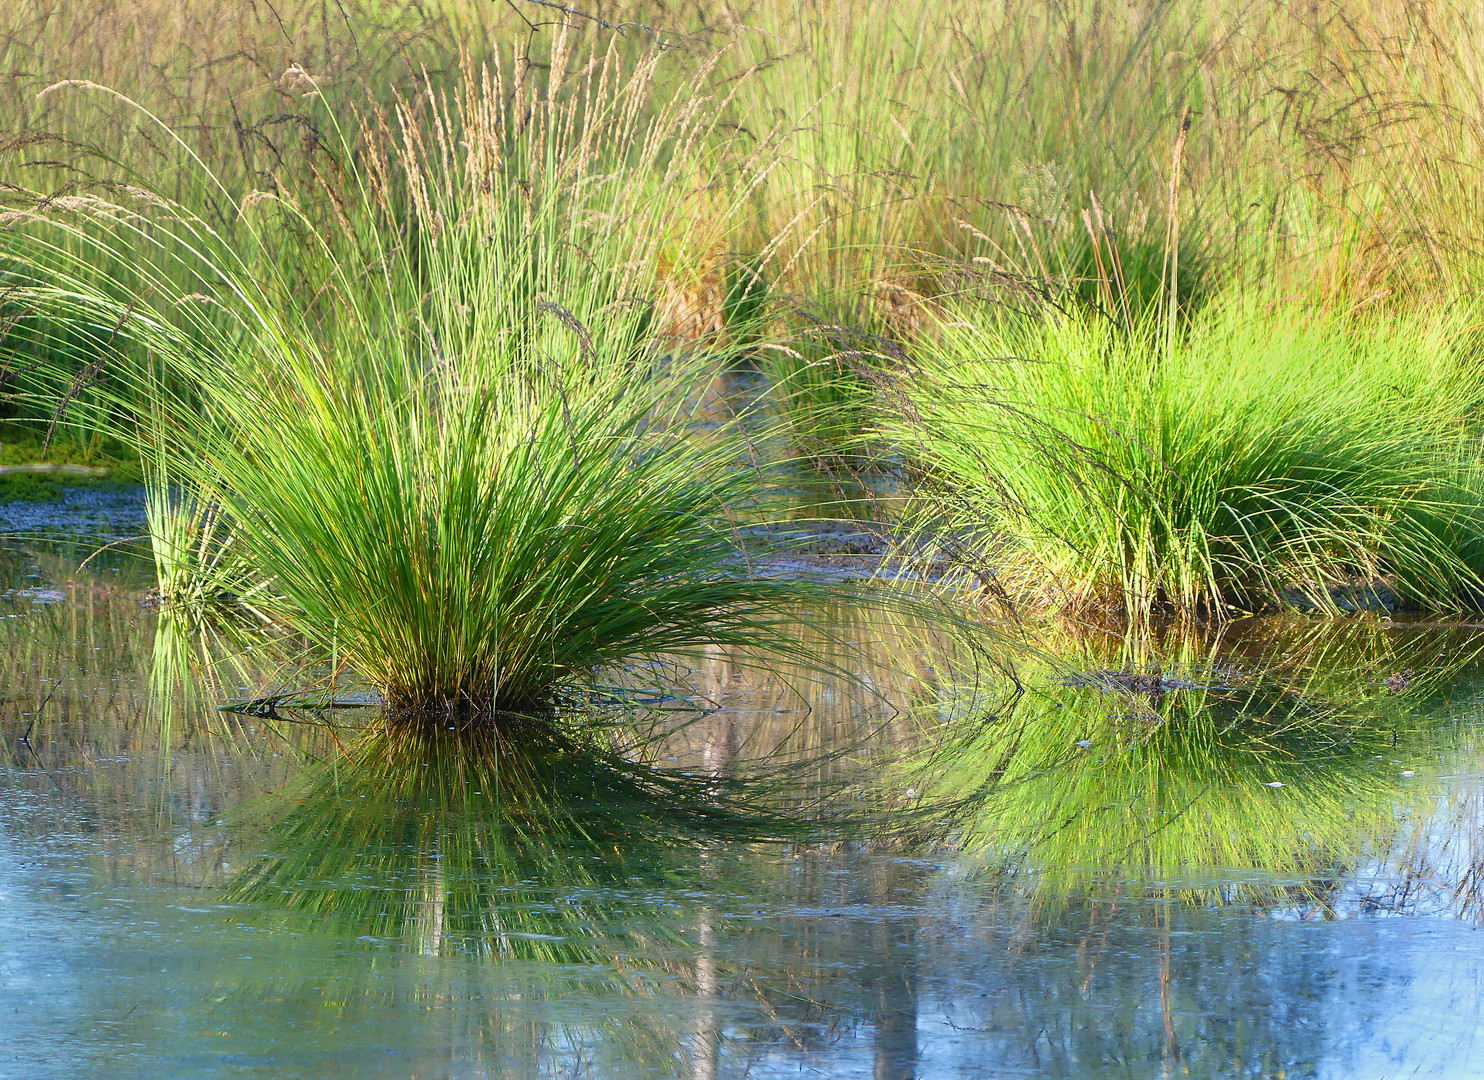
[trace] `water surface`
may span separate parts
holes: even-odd
[[[252,658],[191,691],[177,676],[183,661],[216,647],[165,627],[140,603],[147,580],[125,557],[76,574],[76,552],[13,548],[3,559],[0,814],[0,1074],[19,1077],[984,1077],[1473,1077],[1484,1071],[1478,1028],[1484,949],[1478,930],[1484,773],[1482,637],[1471,627],[1255,623],[1218,638],[1133,649],[1101,639],[1060,641],[1055,656],[1016,662],[1022,693],[966,688],[912,627],[860,611],[810,613],[849,641],[859,684],[711,654],[684,671],[663,666],[616,675],[615,682],[650,683],[678,730],[635,760],[579,747],[539,756],[524,770],[385,749],[375,760],[320,728],[214,711],[214,701],[255,692]],[[764,819],[702,813],[707,795],[766,767],[785,760],[799,807],[834,807],[828,838],[794,836]]]

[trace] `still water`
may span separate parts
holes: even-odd
[[[614,676],[631,687],[652,683],[654,739],[544,746],[524,757],[461,758],[355,735],[356,709],[286,720],[216,712],[218,701],[252,696],[276,678],[237,644],[233,663],[209,630],[179,628],[142,606],[143,572],[123,556],[78,573],[75,551],[13,548],[1,561],[0,1074],[6,1077],[965,1077],[1471,1077],[1483,1075],[1480,875],[1484,868],[1484,630],[1371,622],[1250,624],[1220,636],[1143,646],[1068,634],[969,685],[919,628],[859,611],[809,613],[855,679],[718,656]],[[726,801],[765,773],[769,790],[789,792],[780,817]],[[788,824],[810,815],[829,826],[811,837]]]

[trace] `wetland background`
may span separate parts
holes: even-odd
[[[0,19],[0,445],[4,775],[0,793],[0,1071],[7,1075],[536,1076],[1471,1076],[1479,1071],[1480,597],[1484,595],[1484,371],[1478,302],[1483,29],[1465,4],[1369,2],[622,4],[17,2]]]

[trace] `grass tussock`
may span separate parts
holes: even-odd
[[[469,69],[457,92],[367,115],[358,137],[365,163],[330,189],[341,224],[320,248],[324,276],[310,295],[273,267],[252,226],[255,212],[296,213],[292,193],[256,193],[238,204],[247,226],[228,240],[191,209],[153,196],[143,208],[93,200],[26,211],[33,279],[51,283],[23,291],[24,301],[51,317],[106,333],[113,407],[144,397],[151,411],[130,416],[142,450],[168,461],[189,489],[214,492],[236,547],[264,585],[254,603],[369,677],[394,711],[476,719],[545,709],[561,683],[631,657],[715,644],[788,647],[782,613],[811,587],[752,574],[730,520],[763,475],[749,460],[744,416],[694,429],[694,387],[708,382],[718,356],[665,353],[655,346],[659,251],[686,252],[674,229],[691,191],[709,186],[706,116],[685,99],[654,103],[653,63],[628,66],[612,51],[591,53],[580,81],[536,87],[508,68]],[[89,254],[135,254],[151,289],[131,297],[97,287],[87,265]]]
[[[1478,600],[1475,336],[1465,316],[1431,315],[1481,282],[1483,37],[1457,0],[1106,6],[823,0],[677,8],[639,2],[603,4],[599,20],[544,5],[372,2],[279,5],[23,0],[0,19],[0,64],[15,91],[0,101],[0,398],[68,441],[165,462],[220,510],[167,522],[169,499],[155,503],[162,576],[188,595],[232,535],[232,571],[284,621],[363,669],[397,706],[436,702],[455,712],[537,708],[562,680],[633,654],[719,642],[778,644],[788,584],[751,575],[731,530],[741,507],[759,504],[777,446],[830,470],[902,465],[927,484],[925,528],[991,586],[1056,607],[1213,616],[1291,604],[1335,609],[1337,590],[1379,587],[1429,609]],[[720,371],[745,352],[774,384],[758,408],[711,390]],[[777,406],[788,437],[758,439],[757,417]]]
[[[1230,306],[1210,310],[1174,337],[1155,324],[1128,333],[1109,321],[974,313],[944,326],[941,339],[900,384],[900,409],[889,429],[928,482],[927,523],[986,581],[1061,610],[1115,609],[1137,619],[1161,611],[1208,618],[1295,604],[1334,610],[1334,590],[1383,583],[1410,604],[1436,610],[1472,603],[1479,595],[1484,513],[1477,484],[1480,404],[1484,402],[1477,361],[1479,341],[1466,313],[1377,321],[1277,307]]]

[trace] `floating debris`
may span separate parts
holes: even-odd
[[[111,469],[106,466],[91,466],[79,464],[62,464],[50,462],[29,463],[0,465],[0,476],[21,475],[57,475],[85,479],[103,479],[110,475]]]
[[[272,694],[241,701],[231,701],[216,708],[219,712],[273,719],[280,718],[279,709],[294,711],[313,711],[327,709],[373,708],[383,704],[380,695],[373,692],[343,692],[333,697],[316,697],[311,695],[291,693]]]
[[[1400,672],[1394,672],[1382,682],[1393,693],[1401,693],[1408,687],[1413,671],[1410,667]]]

